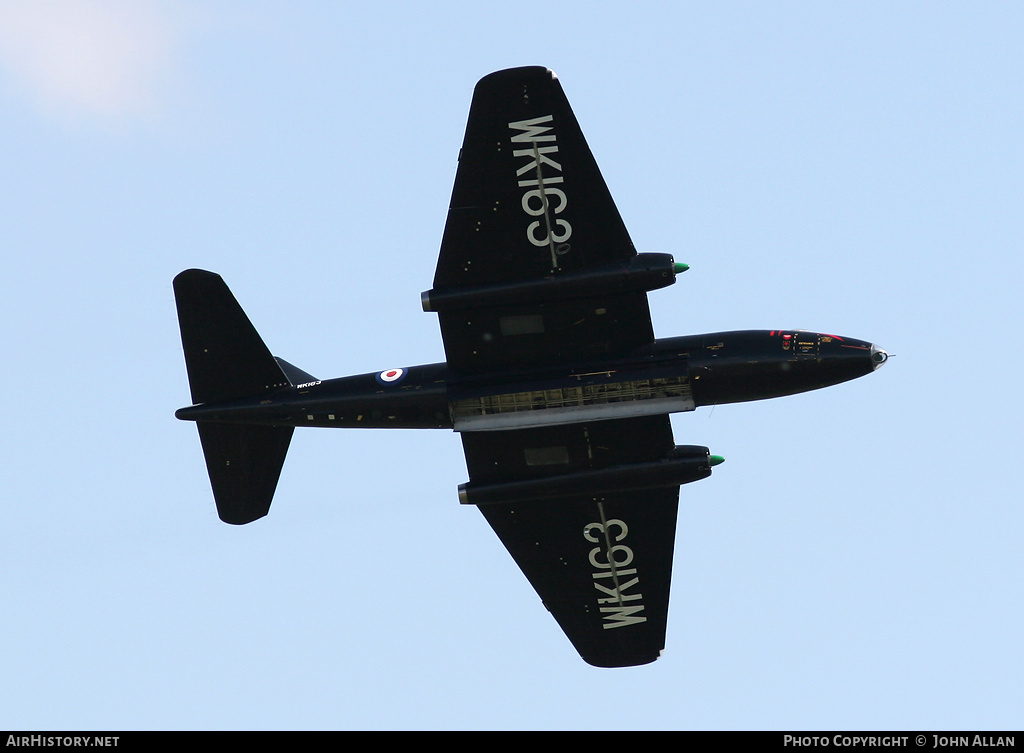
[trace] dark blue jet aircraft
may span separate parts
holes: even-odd
[[[246,524],[268,513],[294,426],[453,429],[461,435],[470,480],[459,487],[460,502],[478,507],[586,662],[606,668],[654,662],[664,648],[679,485],[708,477],[721,459],[700,446],[675,446],[668,414],[705,406],[776,397],[824,387],[868,374],[887,360],[886,352],[866,341],[805,331],[777,330],[728,332],[655,340],[646,293],[671,284],[685,267],[666,254],[637,254],[555,74],[542,66],[499,71],[482,79],[475,90],[432,290],[422,293],[423,309],[438,314],[447,362],[321,381],[271,354],[220,277],[202,270],[185,270],[173,281],[193,405],[176,412],[178,418],[197,422],[219,515],[226,523]]]

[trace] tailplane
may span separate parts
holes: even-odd
[[[216,402],[255,395],[289,385],[288,377],[267,347],[220,276],[203,270],[192,269],[180,273],[173,281],[182,340],[193,404]]]
[[[219,516],[223,522],[236,525],[247,524],[268,514],[293,432],[292,427],[197,422],[197,424]]]
[[[302,381],[313,381],[311,375],[272,355],[220,276],[203,270],[192,269],[182,272],[173,280],[183,347],[193,404],[210,403],[256,396]],[[221,423],[198,421],[197,425],[220,518],[226,523],[244,524],[265,516],[269,510],[293,431],[292,427]]]

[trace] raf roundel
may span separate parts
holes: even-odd
[[[380,372],[377,376],[377,381],[382,384],[388,384],[400,382],[405,377],[406,370],[402,368],[393,368]]]

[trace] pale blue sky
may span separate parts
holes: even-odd
[[[0,0],[0,245],[6,265],[0,307],[5,333],[7,414],[0,471],[0,728],[64,729],[327,728],[801,728],[1020,728],[1024,690],[1021,436],[1024,10],[1015,2],[598,3],[84,2]],[[436,318],[420,311],[419,293],[430,286],[473,85],[490,70],[539,63],[557,71],[639,251],[669,251],[693,268],[673,287],[650,295],[659,337],[740,328],[802,327],[872,340],[895,356],[880,372],[818,393],[674,416],[675,439],[727,456],[710,479],[682,488],[667,651],[653,666],[601,671],[582,663],[479,513],[458,505],[455,486],[467,479],[459,439],[450,432],[296,431],[270,516],[241,529],[218,522],[195,428],[172,418],[189,397],[170,283],[177,271],[194,266],[221,272],[273,352],[321,378],[443,360]]]

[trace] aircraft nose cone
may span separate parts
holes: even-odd
[[[888,357],[889,357],[887,352],[876,345],[872,344],[871,346],[870,355],[874,370],[876,370],[887,361]]]

